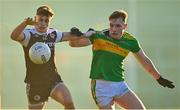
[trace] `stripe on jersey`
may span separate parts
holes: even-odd
[[[114,53],[119,55],[125,57],[128,55],[129,51],[125,49],[120,47],[116,44],[106,40],[100,39],[95,39],[93,43],[93,49],[94,51],[98,50],[102,50]]]
[[[97,103],[96,90],[95,92],[96,84],[96,80],[93,80],[92,78],[91,83],[91,90],[92,96],[96,104],[99,104]]]

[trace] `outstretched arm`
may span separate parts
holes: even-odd
[[[27,18],[13,30],[11,34],[11,39],[19,42],[22,42],[24,39],[23,31],[27,25],[33,25],[35,23],[32,18]]]
[[[158,71],[155,67],[151,60],[147,57],[142,49],[137,52],[132,54],[136,57],[136,58],[138,61],[148,73],[152,75],[154,79],[158,79],[160,77],[160,73]]]
[[[62,42],[63,41],[67,41],[79,39],[83,37],[84,37],[84,35],[78,28],[74,27],[72,28],[71,28],[70,32],[63,32]]]
[[[91,45],[91,42],[89,38],[90,37],[97,32],[93,29],[91,28],[90,27],[86,33],[84,33],[84,36],[86,36],[81,38],[81,39],[70,40],[69,43],[69,45],[72,47],[82,47],[86,46]]]
[[[82,39],[71,40],[69,41],[69,45],[72,47],[84,47],[90,45],[91,45],[91,43],[89,39],[87,38],[80,38]]]
[[[70,32],[63,32],[62,42],[63,41],[71,41],[69,42],[78,40],[83,39],[88,39],[91,35],[95,33],[95,31],[89,30],[87,31],[89,32],[83,33],[78,29],[79,28],[74,27],[72,28],[71,28]]]
[[[168,80],[163,78],[158,71],[151,60],[147,57],[143,50],[141,48],[141,50],[135,53],[133,53],[136,58],[143,67],[149,74],[153,76],[153,78],[157,80],[159,84],[163,86],[163,87],[174,88],[175,86],[171,83],[174,83]]]

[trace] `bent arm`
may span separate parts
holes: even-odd
[[[153,76],[154,79],[159,79],[160,78],[160,74],[156,68],[153,63],[146,55],[142,49],[141,50],[135,53],[132,54],[136,57],[136,58],[138,61],[149,74]]]
[[[13,30],[11,34],[11,39],[16,41],[21,42],[25,39],[25,37],[23,33],[23,31],[27,25],[34,25],[36,22],[33,20],[34,19],[29,17],[27,18]]]
[[[23,41],[24,38],[23,31],[27,25],[24,20],[23,22],[16,27],[12,32],[11,35],[11,39],[19,42]]]

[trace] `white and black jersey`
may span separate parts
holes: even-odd
[[[53,81],[60,77],[60,76],[58,73],[56,68],[54,59],[55,55],[55,43],[60,42],[62,38],[63,35],[62,32],[59,31],[55,29],[51,28],[48,29],[46,33],[41,33],[37,32],[35,28],[34,27],[30,29],[25,29],[23,32],[24,36],[24,40],[21,43],[23,47],[25,59],[26,65],[26,72],[25,83],[37,84],[44,83],[48,83]],[[43,64],[36,64],[31,61],[29,55],[29,50],[34,43],[36,43],[37,42],[43,42],[47,44],[51,50],[51,55],[50,59],[47,63]]]

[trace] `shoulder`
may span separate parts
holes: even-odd
[[[133,35],[126,31],[125,31],[123,35],[123,37],[129,40],[136,40],[136,39]]]
[[[24,31],[27,32],[33,32],[34,30],[34,28],[25,28]]]
[[[109,34],[109,30],[107,29],[103,29],[105,30],[97,31],[96,30],[96,35],[108,36]]]
[[[48,31],[48,33],[57,32],[58,32],[58,29],[54,28],[49,28]]]

